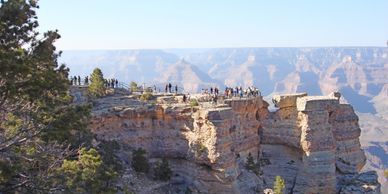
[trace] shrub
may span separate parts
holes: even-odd
[[[198,106],[199,104],[197,100],[198,99],[191,99],[190,104],[191,107]]]
[[[140,172],[147,173],[149,170],[149,164],[147,158],[145,157],[146,151],[141,148],[137,148],[139,149],[133,151],[132,156],[132,167],[134,168],[136,172]]]
[[[283,190],[285,187],[285,183],[284,179],[280,176],[276,176],[275,179],[274,185],[274,189],[273,189],[275,194],[283,194]]]
[[[145,90],[145,92],[150,93],[154,92],[152,91],[154,90],[150,87],[147,87]]]
[[[110,167],[117,172],[121,172],[123,169],[123,167],[120,158],[116,155],[120,149],[120,145],[117,141],[113,140],[112,141],[102,140],[100,144],[99,145],[99,151],[102,157],[104,164]]]
[[[146,92],[147,93],[143,93],[140,97],[140,100],[145,101],[151,100],[153,97],[154,96],[150,93]]]
[[[204,153],[207,149],[207,147],[201,142],[199,142],[198,145],[198,150],[200,154]]]
[[[258,176],[262,174],[260,170],[260,167],[254,162],[254,158],[252,157],[251,153],[249,153],[245,164],[245,168],[250,171],[251,171],[257,175],[258,175]]]
[[[154,178],[157,180],[167,181],[170,180],[172,173],[171,168],[170,170],[169,164],[167,160],[168,159],[163,158],[162,161],[157,163],[154,169]]]
[[[256,167],[256,166],[254,162],[254,160],[251,154],[252,153],[249,153],[247,158],[245,166],[247,170],[251,170],[253,171]]]
[[[138,86],[137,83],[132,81],[130,84],[130,88],[131,92],[136,92],[138,90]]]

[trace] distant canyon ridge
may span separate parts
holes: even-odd
[[[386,115],[386,110],[381,108],[381,104],[385,105],[383,101],[387,99],[388,94],[388,48],[382,47],[335,47],[331,48],[234,48],[212,49],[177,49],[155,50],[124,50],[64,51],[61,60],[71,68],[71,74],[85,76],[91,73],[95,67],[101,68],[107,78],[116,78],[125,83],[133,81],[151,86],[156,85],[161,89],[166,82],[177,84],[187,92],[198,92],[202,89],[217,86],[221,88],[228,86],[257,86],[265,96],[277,93],[286,93],[307,92],[311,95],[326,95],[333,91],[340,91],[346,101],[355,106],[358,112]]]
[[[163,90],[163,85],[169,82],[176,84],[186,92],[200,92],[202,88],[207,88],[217,86],[223,90],[225,86],[255,86],[259,88],[264,96],[272,96],[273,94],[306,92],[310,95],[327,95],[334,91],[339,91],[342,95],[342,101],[353,105],[359,117],[362,130],[361,140],[368,159],[365,169],[378,170],[383,193],[388,188],[386,180],[383,176],[383,170],[388,168],[388,108],[388,48],[384,47],[326,47],[324,48],[231,48],[209,49],[173,49],[151,50],[102,50],[64,51],[60,61],[65,63],[71,70],[71,75],[78,75],[82,77],[90,74],[95,67],[101,68],[106,78],[117,78],[121,82],[128,83],[132,81],[150,86],[154,85]]]

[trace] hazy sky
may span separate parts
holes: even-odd
[[[196,48],[229,47],[279,47],[316,46],[385,46],[388,39],[388,0],[269,0],[265,1],[253,0],[126,0],[40,0],[40,8],[38,12],[41,32],[51,29],[58,29],[63,38],[57,43],[60,50],[73,49],[114,49],[137,48]]]

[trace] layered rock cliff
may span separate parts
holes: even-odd
[[[115,140],[122,144],[124,159],[131,156],[125,153],[137,148],[146,149],[148,158],[167,158],[170,162],[174,175],[170,184],[184,186],[196,193],[261,193],[264,189],[273,187],[274,177],[280,175],[286,180],[286,193],[350,193],[354,192],[367,193],[379,193],[380,186],[376,180],[377,176],[373,173],[359,174],[360,169],[365,165],[365,157],[359,142],[360,129],[358,125],[358,118],[350,105],[340,104],[338,98],[324,96],[312,97],[302,94],[275,96],[273,101],[278,108],[275,112],[268,112],[269,104],[260,97],[250,98],[236,98],[224,100],[222,104],[214,104],[202,103],[198,106],[193,107],[181,102],[179,97],[169,96],[164,96],[155,101],[142,102],[131,96],[115,96],[103,98],[95,101],[90,129],[96,134],[98,139],[104,139]],[[245,168],[245,163],[250,153],[258,165],[259,173],[254,173]]]

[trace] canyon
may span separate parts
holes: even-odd
[[[351,105],[340,102],[338,95],[320,96],[309,96],[305,93],[273,95],[273,102],[276,108],[273,112],[269,110],[270,104],[260,97],[221,99],[216,105],[198,98],[199,106],[192,106],[182,101],[182,95],[162,94],[155,94],[154,99],[149,101],[140,101],[136,95],[117,94],[94,100],[91,121],[89,127],[99,140],[115,140],[122,145],[121,157],[129,164],[131,151],[138,148],[145,149],[150,161],[167,158],[173,172],[173,178],[163,188],[185,188],[194,193],[262,193],[264,189],[272,188],[275,176],[284,177],[286,187],[285,193],[380,193],[380,185],[377,180],[377,175],[375,171],[359,172],[367,161],[360,144],[360,129],[357,116]],[[76,102],[86,102],[84,89],[72,87],[72,92]],[[166,193],[160,191],[161,187],[139,186],[135,193]],[[258,169],[255,171],[249,170],[244,166],[249,155],[253,157]]]
[[[388,193],[388,183],[383,171],[388,168],[388,111],[388,73],[388,47],[303,47],[299,48],[275,47],[259,48],[220,48],[194,49],[104,50],[77,51],[65,50],[59,61],[66,63],[71,68],[71,74],[85,76],[90,74],[95,67],[101,68],[106,78],[116,78],[127,84],[132,81],[149,86],[155,86],[163,91],[164,85],[169,82],[176,84],[187,92],[198,92],[202,89],[217,86],[223,90],[225,86],[249,86],[253,85],[259,88],[266,101],[271,101],[273,95],[280,94],[306,92],[310,95],[328,95],[334,91],[338,91],[342,94],[341,103],[348,103],[352,105],[359,118],[361,133],[360,139],[362,148],[367,155],[367,162],[362,171],[377,170],[384,193]],[[274,108],[271,102],[269,109]]]

